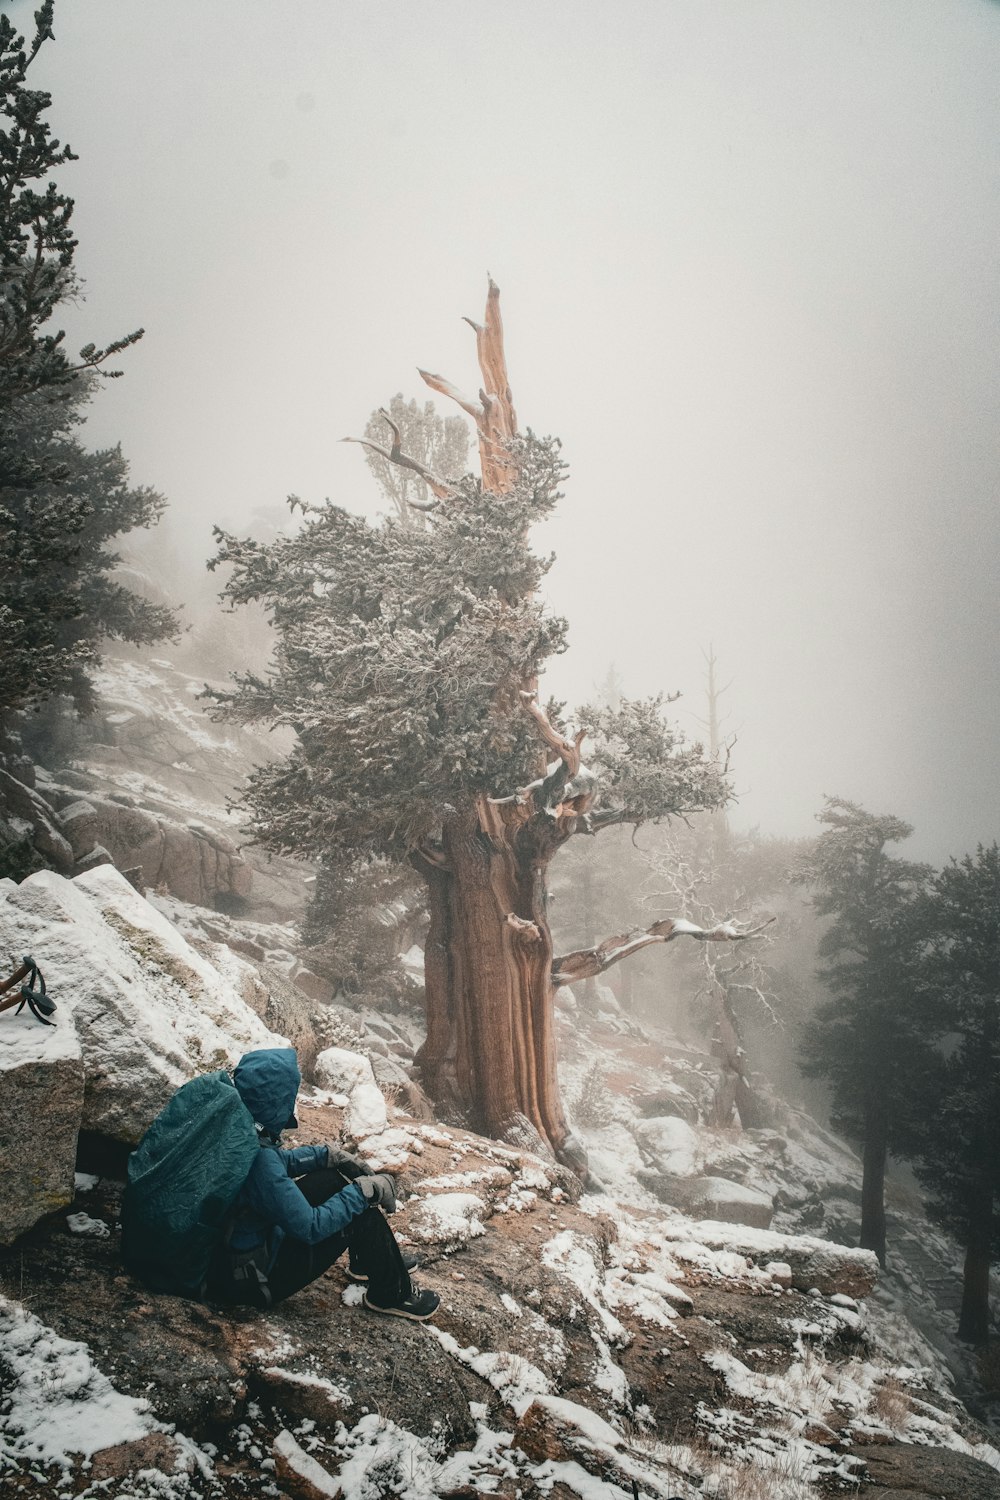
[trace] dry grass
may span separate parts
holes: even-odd
[[[895,1376],[889,1375],[880,1382],[871,1399],[870,1412],[892,1431],[899,1432],[905,1430],[912,1410],[912,1399],[909,1391]]]

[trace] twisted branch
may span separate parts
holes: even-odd
[[[681,936],[687,936],[699,942],[739,942],[755,937],[774,921],[773,917],[755,927],[741,932],[733,922],[723,922],[706,929],[680,918],[666,918],[653,923],[645,932],[624,934],[611,937],[594,947],[553,958],[551,981],[554,987],[576,983],[598,975],[645,947],[655,943],[667,943]]]

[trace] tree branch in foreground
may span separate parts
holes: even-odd
[[[738,942],[757,936],[774,921],[773,917],[755,927],[741,932],[733,922],[722,922],[711,928],[702,928],[684,919],[662,919],[654,923],[645,932],[624,934],[611,937],[594,947],[553,958],[551,979],[554,987],[576,983],[598,975],[645,947],[655,943],[666,943],[685,935],[699,942]]]

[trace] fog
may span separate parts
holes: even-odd
[[[72,347],[146,327],[146,336],[93,406],[88,441],[121,441],[136,478],[169,496],[172,538],[200,569],[215,520],[239,529],[290,492],[375,513],[379,503],[358,448],[337,444],[394,392],[422,396],[417,364],[475,387],[474,343],[461,315],[481,316],[488,270],[500,284],[513,392],[522,424],[561,435],[571,471],[566,498],[537,541],[557,553],[548,598],[571,622],[571,651],[554,663],[545,687],[573,703],[586,699],[614,662],[628,694],[683,690],[675,712],[692,731],[704,709],[704,650],[718,654],[739,802],[732,821],[780,835],[811,834],[824,792],[848,797],[917,825],[906,853],[939,861],[1000,835],[996,757],[1000,694],[994,658],[1000,460],[997,291],[1000,8],[983,0],[652,0],[648,3],[348,4],[335,0],[138,3],[133,0],[57,0],[56,34],[33,71],[54,96],[53,129],[81,155],[61,180],[74,195],[86,299],[64,319]],[[27,29],[33,4],[10,7]]]

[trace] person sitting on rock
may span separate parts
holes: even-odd
[[[323,1145],[280,1148],[281,1131],[297,1127],[294,1111],[301,1077],[293,1049],[261,1049],[244,1055],[233,1074],[234,1084],[255,1123],[261,1146],[237,1198],[232,1234],[216,1253],[209,1276],[208,1296],[223,1303],[270,1307],[310,1284],[348,1250],[348,1276],[367,1285],[362,1302],[369,1309],[422,1322],[432,1316],[441,1301],[433,1291],[416,1289],[408,1275],[418,1259],[402,1252],[385,1217],[396,1209],[394,1180],[386,1174],[373,1174],[368,1167],[343,1151]]]

